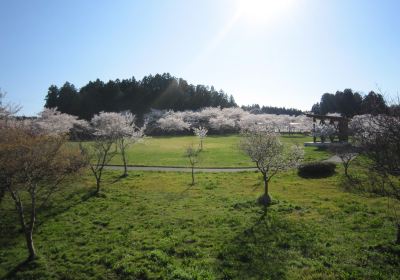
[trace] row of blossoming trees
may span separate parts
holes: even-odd
[[[275,132],[285,132],[289,133],[298,132],[310,132],[312,127],[312,120],[304,115],[295,116],[267,114],[253,114],[238,107],[230,108],[208,107],[198,111],[180,111],[182,112],[153,110],[144,116],[147,124],[146,133],[152,135],[170,133],[175,134],[186,133],[190,133],[191,128],[204,127],[208,129],[210,133],[215,134],[236,133],[246,129],[255,125],[267,127],[273,127]]]

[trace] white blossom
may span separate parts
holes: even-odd
[[[88,127],[87,121],[80,120],[75,116],[59,112],[56,108],[46,108],[38,114],[38,118],[34,119],[31,123],[33,129],[38,133],[46,133],[56,135],[65,134],[69,133],[74,126]]]
[[[138,128],[135,124],[135,116],[130,113],[101,112],[92,118],[91,123],[95,130],[94,134],[97,136],[116,139],[121,138],[141,138],[143,135],[144,126],[143,128]]]
[[[184,121],[183,116],[184,115],[180,112],[176,113],[172,111],[167,113],[167,115],[163,117],[158,120],[158,123],[161,129],[167,131],[180,131],[187,130],[191,127],[189,123]]]

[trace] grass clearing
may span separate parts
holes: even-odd
[[[180,136],[178,137],[154,137],[148,138],[143,142],[131,146],[127,152],[127,162],[131,165],[158,166],[173,166],[182,167],[189,166],[188,160],[185,156],[186,149],[190,144],[198,145],[199,139],[195,136]],[[244,153],[239,148],[240,135],[231,135],[229,136],[209,136],[205,138],[203,145],[203,151],[200,153],[198,167],[253,167],[254,165]],[[330,157],[330,153],[314,147],[305,147],[305,161],[323,160]],[[311,141],[312,137],[296,135],[294,136],[281,136],[282,141],[289,146],[297,144],[301,146],[306,142]],[[122,164],[122,160],[119,155],[112,159],[112,164]]]
[[[339,175],[321,179],[302,179],[293,171],[277,175],[270,183],[270,192],[275,202],[266,212],[254,203],[263,190],[260,175],[253,172],[233,173],[201,173],[196,175],[197,185],[189,188],[190,174],[157,172],[131,172],[128,178],[119,179],[120,172],[107,171],[101,196],[95,197],[87,195],[94,186],[93,178],[88,175],[73,179],[66,183],[63,191],[57,194],[51,206],[39,212],[35,240],[40,259],[28,266],[21,266],[16,274],[11,271],[26,257],[23,237],[17,224],[10,223],[11,216],[1,219],[0,260],[0,278],[7,274],[14,279],[398,279],[400,274],[399,260],[400,248],[391,244],[396,235],[392,218],[387,216],[386,199],[345,192],[338,187]],[[0,206],[0,211],[12,211],[12,205],[6,202]]]

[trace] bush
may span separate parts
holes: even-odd
[[[333,175],[335,171],[336,165],[335,163],[331,162],[313,162],[309,163],[306,163],[299,166],[298,171],[298,175],[302,177],[309,178],[318,178],[327,177]]]

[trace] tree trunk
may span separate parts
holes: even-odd
[[[31,192],[30,190],[31,200],[31,213],[30,222],[26,232],[26,240],[29,253],[28,261],[29,260],[33,260],[36,256],[36,254],[33,241],[33,231],[35,223],[36,217],[36,186],[33,186]]]
[[[0,186],[0,205],[2,201],[5,196],[5,194],[6,188],[2,186]]]
[[[121,152],[124,166],[124,170],[123,177],[126,177],[128,175],[127,168],[127,164],[125,154],[125,150],[124,150]]]
[[[192,177],[192,181],[191,185],[194,185],[195,184],[194,171],[194,166],[192,165],[191,175]]]
[[[397,224],[397,235],[396,244],[400,244],[400,224]]]
[[[263,174],[264,188],[264,193],[259,199],[259,203],[265,206],[267,206],[271,204],[271,197],[269,196],[268,183],[268,178],[266,174]]]
[[[100,192],[101,178],[96,176],[96,193],[98,194]]]
[[[15,203],[16,210],[17,210],[21,226],[22,229],[25,235],[26,243],[29,255],[28,258],[29,261],[34,259],[36,256],[36,254],[33,242],[33,230],[35,219],[35,197],[31,197],[32,201],[32,208],[33,212],[31,212],[31,220],[29,226],[29,227],[26,225],[23,206],[22,202],[17,192],[12,191],[10,187],[9,186],[9,190],[13,199]]]
[[[123,140],[122,138],[120,145],[121,154],[122,158],[122,162],[124,163],[124,174],[122,174],[122,177],[124,177],[128,176],[128,169],[126,165],[125,147]]]
[[[25,233],[26,242],[29,254],[28,259],[30,261],[35,259],[36,258],[36,254],[33,241],[33,228],[31,229],[27,229]]]

